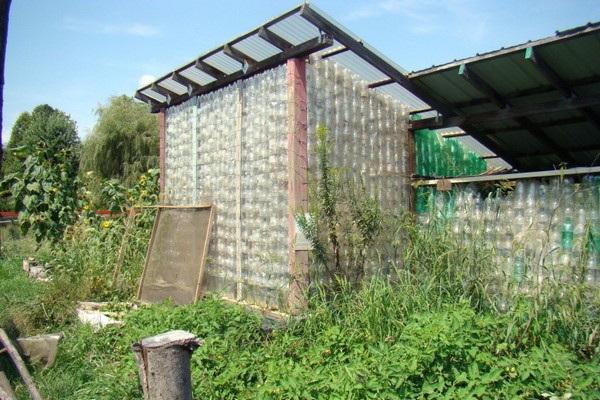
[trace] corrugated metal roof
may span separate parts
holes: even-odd
[[[430,95],[443,115],[436,120],[424,118],[413,123],[413,128],[424,127],[432,128],[456,125],[520,171],[529,171],[555,169],[565,164],[569,167],[588,167],[600,165],[600,55],[600,23],[593,23],[559,33],[552,37],[522,44],[409,74],[410,82]]]
[[[571,167],[598,165],[600,156],[600,56],[600,22],[557,33],[554,37],[526,43],[409,74],[314,6],[303,3],[259,27],[199,57],[138,90],[135,97],[150,104],[155,110],[180,103],[193,96],[211,91],[285,62],[288,58],[303,57],[313,54],[331,58],[369,83],[371,87],[397,99],[408,106],[412,113],[422,113],[423,119],[413,122],[413,128],[458,127],[470,135],[459,139],[469,148],[482,155],[494,154],[502,158],[487,160],[493,166],[512,167],[520,171],[554,169],[565,162]]]
[[[412,111],[432,109],[425,101],[405,88],[403,84],[406,80],[405,71],[376,51],[314,6],[305,3],[269,21],[260,27],[241,36],[201,56],[189,63],[156,80],[154,83],[141,88],[136,92],[136,97],[150,104],[156,112],[160,108],[180,103],[193,96],[217,89],[234,81],[280,64],[289,58],[315,53],[325,55],[333,49],[347,50],[330,56],[338,63],[352,71],[366,81],[372,83],[388,81],[386,85],[375,88],[405,103]],[[213,69],[206,70],[207,65]]]

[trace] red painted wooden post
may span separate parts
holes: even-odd
[[[289,272],[292,278],[290,282],[289,307],[292,312],[299,311],[305,307],[308,282],[308,250],[296,250],[295,245],[296,231],[294,213],[307,210],[307,171],[308,167],[307,146],[307,103],[306,80],[306,61],[302,59],[288,59],[287,64],[288,113],[288,175],[289,229]]]
[[[160,180],[159,185],[160,193],[159,195],[161,204],[164,204],[164,199],[163,199],[165,187],[165,131],[166,125],[165,108],[161,108],[159,114],[159,166]]]

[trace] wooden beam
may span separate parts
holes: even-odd
[[[391,84],[395,83],[396,82],[392,79],[385,79],[378,81],[369,83],[368,86],[368,87],[372,89]]]
[[[2,344],[6,350],[22,379],[33,400],[43,400],[21,357],[16,349],[6,334],[4,330],[0,328],[0,344]]]
[[[170,104],[172,99],[175,97],[179,96],[179,94],[169,90],[164,87],[160,86],[157,84],[153,83],[150,88],[153,91],[165,97],[166,99],[166,104],[168,105]]]
[[[440,112],[447,116],[453,116],[455,115],[447,104],[437,100],[435,96],[427,89],[416,85],[403,74],[388,62],[367,48],[362,42],[358,41],[337,26],[321,15],[313,10],[305,3],[301,8],[301,16],[322,31],[331,35],[339,42],[369,64],[395,81],[419,98]]]
[[[289,42],[273,32],[264,26],[259,28],[258,36],[272,45],[278,48],[283,51],[288,50],[294,46]]]
[[[156,107],[160,106],[161,103],[157,100],[146,95],[140,91],[136,91],[135,98],[147,104],[152,108],[154,109]]]
[[[228,44],[223,47],[223,52],[227,55],[241,64],[242,64],[242,69],[244,72],[247,71],[250,66],[256,64],[257,61],[252,58],[241,51]]]
[[[410,121],[410,129],[438,129],[457,126],[469,126],[474,124],[513,119],[545,113],[551,113],[595,106],[600,104],[600,95],[594,95],[585,97],[571,98],[562,100],[505,109],[453,117],[446,118],[442,117],[438,118],[430,118],[419,120]]]
[[[515,169],[519,170],[523,169],[523,163],[516,157],[511,154],[505,154],[502,147],[500,143],[497,142],[498,139],[493,136],[488,135],[484,132],[480,131],[474,127],[468,127],[468,131],[466,126],[460,128],[468,132],[471,137],[472,137],[491,151],[496,154]]]
[[[287,93],[288,105],[287,109],[288,153],[288,245],[289,251],[288,270],[290,275],[289,298],[289,308],[294,313],[300,312],[306,308],[307,302],[309,277],[308,270],[308,249],[296,248],[296,213],[304,213],[308,211],[308,173],[307,98],[306,63],[304,59],[295,58],[287,60]]]
[[[459,75],[478,91],[488,98],[489,100],[500,108],[507,108],[508,105],[505,99],[494,89],[486,82],[478,76],[475,72],[471,71],[467,64],[461,64],[458,71]]]
[[[350,50],[348,48],[344,46],[341,46],[321,54],[321,58],[324,59],[332,57],[346,52]]]
[[[217,80],[224,78],[227,74],[208,64],[201,59],[197,59],[194,65],[196,69],[197,69],[207,74]]]
[[[572,90],[564,81],[548,64],[534,49],[534,47],[527,47],[525,51],[525,59],[531,61],[538,71],[560,92],[563,96],[567,98],[571,97],[575,95]]]
[[[275,55],[250,66],[246,72],[241,70],[214,81],[202,86],[196,90],[190,95],[181,95],[176,98],[172,99],[171,105],[179,104],[193,96],[209,92],[228,85],[239,79],[246,78],[263,71],[275,67],[284,63],[291,58],[301,58],[313,53],[329,47],[333,44],[333,38],[328,35],[322,35],[318,37],[307,41],[288,50]],[[152,111],[157,112],[159,108],[155,107]]]
[[[558,145],[555,141],[548,137],[544,131],[533,123],[526,117],[515,118],[516,121],[530,133],[539,141],[553,150],[553,153],[560,157],[562,161],[568,162],[570,164],[576,164],[575,159],[566,152],[562,146]]]
[[[173,72],[171,76],[171,79],[179,84],[185,86],[189,96],[193,91],[198,89],[201,85],[185,77],[179,73],[177,72]]]

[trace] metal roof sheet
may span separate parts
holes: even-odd
[[[569,167],[590,167],[600,165],[600,56],[600,23],[592,23],[563,32],[557,32],[555,36],[503,49],[408,74],[409,80],[425,92],[430,94],[444,111],[437,119],[426,118],[413,122],[413,128],[459,127],[506,161],[516,170],[525,171],[554,169],[565,164]]]
[[[139,88],[135,97],[150,104],[155,112],[160,108],[180,103],[193,96],[210,91],[284,62],[289,58],[317,54],[326,57],[333,57],[335,61],[356,74],[362,79],[370,83],[385,81],[387,85],[375,88],[397,99],[414,111],[431,109],[430,105],[416,94],[412,93],[403,86],[406,82],[405,71],[379,53],[314,6],[305,3],[267,22],[260,27],[200,56],[191,62],[158,79],[152,84]],[[335,54],[330,54],[333,48]]]

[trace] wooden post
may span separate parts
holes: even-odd
[[[17,370],[24,382],[33,400],[43,400],[29,373],[22,359],[17,351],[11,342],[3,329],[0,329],[0,343],[3,344],[6,351],[11,358]]]
[[[166,119],[165,108],[161,108],[159,114],[159,169],[160,175],[159,188],[160,192],[159,196],[161,205],[165,204],[164,203],[165,183],[166,178],[165,173],[166,169],[165,160],[166,131]]]
[[[5,400],[16,400],[16,396],[13,391],[9,381],[4,372],[0,368],[0,399]]]
[[[192,400],[192,392],[190,362],[192,352],[204,343],[193,334],[185,331],[175,330],[144,339],[132,345],[133,352],[138,366],[138,371],[145,400],[169,400],[173,399],[186,400]]]
[[[288,131],[288,192],[289,214],[288,218],[289,234],[289,272],[291,277],[290,282],[289,307],[291,312],[296,312],[305,308],[308,283],[308,250],[295,248],[296,228],[294,213],[307,211],[308,196],[307,191],[307,174],[308,166],[307,143],[307,103],[306,80],[306,61],[302,59],[288,59],[287,64],[288,113],[287,127]]]

